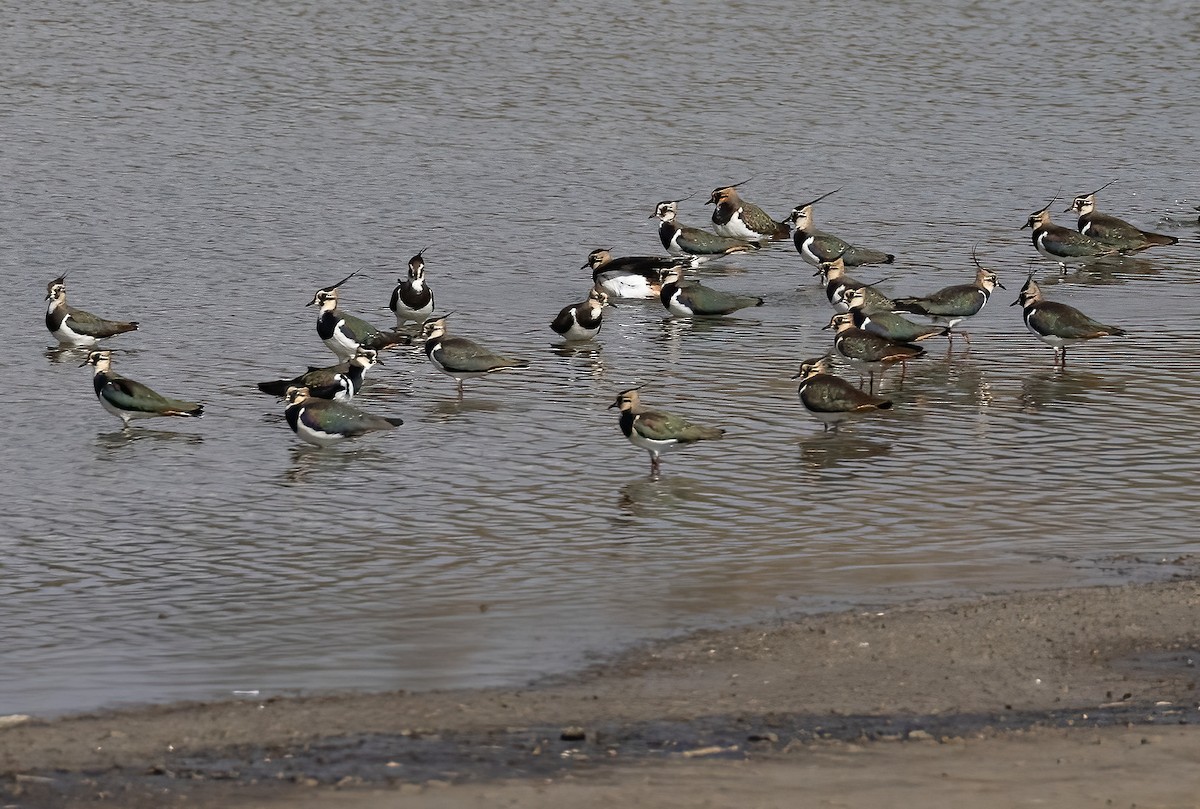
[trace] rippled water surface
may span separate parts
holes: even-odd
[[[1200,13],[1193,2],[1014,4],[857,1],[795,8],[703,2],[529,5],[213,2],[27,3],[6,12],[0,93],[0,254],[11,294],[3,328],[3,526],[0,530],[0,713],[75,710],[131,702],[349,688],[427,688],[523,681],[649,636],[780,612],[885,603],[898,598],[1120,580],[1198,549],[1197,338],[1200,266],[1195,133],[1200,130],[1195,74]],[[649,214],[658,200],[683,197],[681,219],[704,225],[709,189],[749,178],[743,195],[777,214],[839,186],[817,209],[818,226],[899,255],[895,266],[857,274],[903,295],[970,280],[972,246],[1007,286],[971,325],[972,349],[932,342],[929,355],[882,382],[896,409],[829,435],[798,406],[792,376],[801,360],[829,349],[828,306],[790,243],[702,270],[707,284],[764,296],[767,305],[719,323],[670,320],[655,301],[609,309],[600,340],[577,350],[555,347],[546,323],[589,286],[583,260],[597,246],[623,253],[661,253]],[[324,451],[300,444],[256,383],[332,361],[314,331],[313,290],[362,269],[344,288],[344,308],[386,325],[386,300],[409,255],[427,246],[428,276],[455,331],[532,360],[529,369],[468,382],[465,399],[415,351],[394,352],[373,372],[361,406],[406,419],[398,431]],[[80,353],[55,353],[42,323],[45,282],[65,271],[73,305],[143,322],[141,331],[112,340],[118,370],[164,392],[205,401],[205,419],[149,421],[127,432],[96,403]],[[1116,178],[1100,208],[1181,237],[1181,245],[1059,275],[1016,228],[1058,191],[1069,197]],[[619,389],[645,382],[644,401],[728,429],[727,438],[668,455],[657,481],[605,408]],[[1075,349],[1064,372],[1008,305],[1032,268],[1049,294],[1131,333]],[[1070,42],[1046,33],[1067,25]]]

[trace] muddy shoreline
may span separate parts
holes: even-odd
[[[1191,576],[1170,582],[1020,594],[803,617],[780,624],[700,632],[672,641],[647,645],[573,675],[551,678],[528,687],[418,693],[361,694],[167,705],[24,722],[0,730],[0,805],[27,809],[55,806],[259,806],[278,805],[386,807],[403,795],[407,805],[516,800],[534,806],[531,784],[548,800],[583,801],[601,780],[599,805],[644,788],[650,772],[664,777],[702,762],[704,777],[688,776],[698,799],[709,794],[711,778],[756,789],[776,778],[782,791],[795,768],[831,751],[870,749],[878,776],[910,767],[914,746],[977,750],[981,769],[1013,746],[1073,744],[1082,736],[1119,739],[1122,734],[1159,733],[1161,756],[1174,746],[1200,750],[1196,661],[1200,660],[1200,584]],[[1095,787],[1105,776],[1082,756],[1078,777]],[[870,793],[871,772],[861,772],[863,795]],[[1192,773],[1180,771],[1181,791]],[[820,789],[810,772],[807,788]]]

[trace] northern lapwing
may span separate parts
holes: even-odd
[[[597,287],[593,287],[584,301],[564,307],[550,325],[550,329],[567,341],[580,341],[592,339],[601,331],[603,308],[610,303],[608,294]]]
[[[356,271],[334,285],[317,290],[313,298],[306,306],[316,305],[320,307],[317,323],[317,332],[324,344],[342,360],[348,360],[354,356],[360,346],[380,350],[391,346],[412,344],[411,335],[378,329],[365,321],[342,311],[338,307],[339,298],[338,287],[357,275]]]
[[[423,253],[429,248],[425,248],[409,259],[407,278],[399,278],[390,298],[389,309],[394,313],[399,327],[411,322],[421,323],[433,313],[435,306],[433,292],[425,281],[424,270],[425,264]]]
[[[714,231],[719,235],[751,242],[786,240],[791,234],[791,228],[785,223],[776,221],[759,207],[741,199],[736,189],[747,181],[714,189],[706,203],[715,205],[712,217]]]
[[[858,289],[863,291],[863,307],[866,312],[886,312],[895,308],[894,302],[886,295],[873,286],[857,280],[846,275],[843,258],[839,255],[831,261],[820,263],[818,273],[823,279],[827,299],[837,312],[848,312],[849,306],[846,297],[849,290]]]
[[[425,354],[435,367],[456,379],[459,399],[463,398],[463,380],[481,376],[506,369],[528,367],[529,360],[508,357],[494,352],[467,338],[447,335],[446,324],[447,315],[429,318],[423,324],[417,339],[423,341]]]
[[[805,409],[822,423],[826,432],[831,428],[836,433],[840,424],[854,416],[873,411],[890,409],[893,405],[891,400],[866,393],[844,379],[832,374],[832,364],[827,356],[807,360],[801,365],[799,373],[791,378],[801,380],[798,389],[798,396]]]
[[[865,305],[865,290],[860,288],[846,290],[844,299],[856,327],[879,335],[895,342],[913,343],[937,336],[949,336],[950,330],[944,326],[916,323],[900,315],[890,311],[868,311]]]
[[[123,377],[112,369],[112,353],[106,349],[89,352],[87,359],[79,367],[90,365],[94,367],[93,380],[95,394],[105,410],[121,419],[127,429],[131,420],[163,416],[202,417],[204,408],[202,404],[163,396],[137,381]]]
[[[697,281],[682,279],[682,269],[674,268],[666,272],[660,295],[660,300],[670,313],[679,317],[699,316],[704,317],[717,317],[724,316],[745,308],[763,305],[764,301],[761,297],[734,294],[704,286]]]
[[[632,444],[646,450],[650,455],[652,476],[660,471],[660,455],[677,447],[705,440],[721,439],[725,432],[723,429],[693,424],[680,416],[662,411],[645,410],[641,408],[638,387],[620,392],[608,409],[619,407],[619,423],[621,431]]]
[[[896,310],[929,317],[933,323],[947,328],[947,336],[952,343],[955,325],[979,313],[988,301],[994,288],[1005,288],[994,272],[983,267],[972,250],[972,258],[977,268],[974,283],[953,285],[921,297],[899,297],[894,300]],[[957,332],[970,344],[969,333]]]
[[[258,383],[258,389],[267,394],[283,397],[289,387],[307,387],[311,394],[319,398],[330,398],[340,401],[349,401],[361,390],[366,372],[377,364],[382,364],[375,349],[360,347],[354,358],[342,363],[322,368],[315,368],[290,379]]]
[[[761,246],[757,243],[718,235],[709,231],[680,224],[677,220],[677,201],[664,201],[657,204],[654,212],[649,218],[658,218],[660,222],[658,233],[663,246],[670,254],[693,256],[700,260],[704,260],[718,256],[757,251]]]
[[[1045,207],[1031,214],[1021,229],[1030,228],[1032,244],[1039,253],[1058,262],[1061,271],[1065,273],[1067,263],[1085,263],[1101,257],[1119,254],[1119,248],[1101,242],[1087,235],[1053,223],[1048,209],[1058,199],[1057,194]]]
[[[796,206],[786,221],[792,228],[793,241],[797,251],[806,262],[817,267],[836,258],[841,257],[845,266],[852,267],[873,264],[891,264],[896,259],[894,255],[877,250],[855,246],[837,236],[818,230],[814,224],[813,205],[840,190],[836,189],[809,202]]]
[[[65,274],[48,283],[46,297],[48,304],[45,321],[49,331],[63,346],[78,347],[92,346],[99,340],[138,329],[139,323],[106,320],[83,310],[68,306],[65,279]]]
[[[838,313],[831,318],[830,323],[821,329],[835,329],[834,344],[835,350],[859,371],[867,373],[870,379],[868,392],[873,395],[876,372],[881,375],[886,368],[896,363],[903,363],[926,354],[924,348],[913,344],[896,342],[855,326],[853,316],[848,313]]]
[[[1028,329],[1036,338],[1054,349],[1055,364],[1065,366],[1067,345],[1105,336],[1122,336],[1127,333],[1120,327],[1100,323],[1073,307],[1062,303],[1046,300],[1031,274],[1012,305],[1021,305],[1023,309],[1023,319]]]
[[[614,258],[609,249],[596,249],[589,254],[587,262],[582,269],[592,269],[592,283],[613,298],[636,299],[658,298],[661,288],[663,272],[674,267],[690,268],[697,266],[699,262],[694,256],[661,257],[657,256],[626,256]]]
[[[391,430],[404,423],[401,418],[376,416],[365,412],[352,405],[334,400],[314,397],[306,386],[289,387],[285,394],[286,407],[285,417],[290,427],[299,438],[313,445],[324,447],[371,432]]]
[[[1100,191],[1112,184],[1115,180],[1106,184],[1095,191],[1075,197],[1066,212],[1078,213],[1077,228],[1079,232],[1100,242],[1118,248],[1126,254],[1139,252],[1157,246],[1166,246],[1177,244],[1180,239],[1167,235],[1144,231],[1117,217],[1097,212],[1095,208],[1096,196]]]

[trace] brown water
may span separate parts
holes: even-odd
[[[835,7],[611,2],[535,6],[305,3],[214,3],[28,3],[7,11],[1,41],[0,250],[15,304],[3,324],[5,517],[0,545],[0,713],[75,710],[128,702],[352,688],[431,688],[520,681],[580,664],[586,654],[697,626],[810,609],[883,604],[896,599],[1168,575],[1162,561],[1196,553],[1200,458],[1196,427],[1198,228],[1164,221],[1198,204],[1196,62],[1200,12],[1193,3],[979,4],[852,2]],[[716,324],[670,320],[654,301],[610,310],[598,345],[568,352],[551,346],[550,318],[587,290],[587,252],[661,253],[649,214],[657,200],[688,195],[680,219],[704,225],[710,188],[750,178],[744,195],[775,213],[842,186],[816,209],[818,226],[899,255],[894,267],[857,274],[907,295],[970,279],[972,245],[1007,285],[972,324],[973,349],[946,354],[944,341],[883,385],[897,409],[829,436],[799,407],[790,374],[830,344],[822,293],[790,244],[704,270],[709,284],[766,297],[768,305]],[[363,268],[344,288],[346,308],[386,325],[388,293],[409,255],[428,245],[428,276],[453,330],[533,361],[530,369],[468,383],[466,400],[417,353],[399,352],[373,373],[362,406],[407,420],[399,430],[326,451],[301,445],[254,383],[331,361],[305,305],[316,288]],[[207,402],[204,421],[160,421],[126,432],[96,404],[81,355],[55,353],[42,323],[45,282],[66,270],[72,304],[144,324],[114,341],[117,369],[165,392]],[[1184,244],[1058,277],[1017,228],[1054,193],[1082,193],[1116,177],[1100,208],[1179,235]],[[727,439],[668,455],[658,481],[606,409],[616,391],[642,382],[646,403],[727,428]],[[1131,333],[1076,349],[1063,372],[1008,305],[1032,267],[1048,293]]]

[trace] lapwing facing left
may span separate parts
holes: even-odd
[[[1065,366],[1067,345],[1105,336],[1122,336],[1127,334],[1122,328],[1098,322],[1077,309],[1066,304],[1046,300],[1031,274],[1012,305],[1021,305],[1023,309],[1023,319],[1028,329],[1037,339],[1053,348],[1055,364]]]
[[[660,455],[681,446],[704,440],[720,439],[725,434],[723,429],[694,424],[677,415],[662,411],[646,410],[641,408],[638,387],[620,392],[608,409],[619,408],[619,425],[622,432],[632,444],[644,449],[650,454],[652,476],[660,471]]]
[[[879,311],[869,312],[865,307],[865,290],[861,288],[847,290],[844,299],[856,327],[878,334],[892,341],[910,343],[918,342],[936,336],[949,336],[950,330],[944,326],[916,323],[900,315],[890,311]]]
[[[285,417],[290,427],[299,438],[313,445],[324,447],[371,432],[391,430],[404,423],[400,418],[376,416],[365,412],[350,404],[333,400],[313,397],[308,387],[289,387],[285,394],[286,407]]]
[[[63,346],[76,347],[92,346],[99,340],[138,329],[139,323],[107,320],[80,309],[69,306],[67,300],[65,278],[65,274],[48,283],[46,298],[48,304],[45,322],[49,331]]]
[[[889,312],[895,308],[894,301],[875,287],[857,280],[846,275],[843,259],[840,255],[831,261],[820,263],[818,273],[823,279],[827,299],[837,312],[846,312],[849,308],[847,297],[849,290],[862,290],[863,310],[869,313],[880,312]]]
[[[93,378],[94,391],[103,409],[123,420],[124,428],[128,428],[131,420],[163,416],[202,417],[204,405],[163,396],[137,381],[123,377],[112,370],[112,353],[107,350],[90,351],[86,360],[79,367],[90,365],[94,367]]]
[[[634,299],[658,298],[661,288],[662,276],[665,271],[674,267],[688,268],[696,266],[699,262],[694,256],[675,256],[671,257],[649,256],[626,256],[614,258],[610,249],[596,249],[589,254],[587,262],[581,269],[591,269],[593,284],[613,298]]]
[[[701,285],[698,281],[682,280],[682,270],[677,267],[666,272],[660,295],[661,302],[674,315],[680,317],[700,316],[705,317],[722,317],[744,308],[764,305],[764,300],[760,297],[734,294]]]
[[[1048,209],[1057,199],[1057,194],[1046,206],[1031,214],[1020,229],[1031,228],[1031,243],[1040,254],[1059,263],[1060,271],[1065,273],[1067,263],[1085,263],[1101,257],[1116,255],[1120,252],[1117,247],[1105,244],[1087,235],[1053,223]]]
[[[411,336],[393,331],[383,331],[361,319],[341,311],[338,307],[339,297],[338,288],[356,275],[356,271],[334,285],[317,290],[313,298],[306,306],[316,305],[320,307],[317,323],[317,332],[323,343],[342,360],[348,360],[356,354],[360,346],[379,350],[396,345],[409,345],[412,341]]]
[[[757,251],[761,246],[757,243],[718,235],[709,231],[680,224],[677,220],[677,201],[664,201],[657,204],[654,213],[647,218],[657,218],[661,221],[657,232],[664,247],[671,255],[682,255],[693,256],[700,260],[740,253]]]
[[[846,380],[832,374],[832,365],[827,355],[809,360],[801,364],[799,373],[791,378],[801,380],[798,389],[798,396],[805,409],[822,423],[826,432],[831,428],[836,433],[840,424],[854,416],[873,411],[890,409],[893,405],[891,400],[865,393]]]
[[[550,329],[568,342],[589,340],[597,336],[601,329],[603,309],[609,304],[609,294],[594,286],[584,301],[564,307],[550,324]]]
[[[796,206],[786,221],[792,228],[794,247],[804,260],[815,267],[841,257],[845,266],[852,267],[873,264],[891,264],[896,259],[894,255],[877,250],[855,246],[837,236],[818,230],[814,225],[813,206],[841,189],[836,189],[809,202]]]
[[[379,359],[377,350],[360,347],[355,356],[346,362],[322,368],[313,368],[306,372],[290,379],[258,383],[257,387],[262,392],[281,397],[285,396],[289,387],[307,387],[312,395],[319,398],[330,398],[340,401],[349,401],[361,390],[367,370],[383,362]]]
[[[398,278],[389,303],[389,309],[394,313],[399,327],[411,322],[421,323],[433,313],[435,306],[433,292],[426,282],[424,272],[425,262],[422,254],[429,248],[425,248],[409,259],[407,278]]]
[[[947,336],[952,344],[954,328],[957,324],[979,313],[990,298],[995,287],[1005,288],[998,280],[997,275],[980,264],[973,249],[972,258],[977,268],[974,283],[953,285],[921,297],[899,297],[894,300],[896,310],[929,317],[933,323],[947,328]],[[970,344],[969,333],[958,332]]]
[[[1077,228],[1079,232],[1102,243],[1118,248],[1126,254],[1139,252],[1157,246],[1167,246],[1177,244],[1179,239],[1172,236],[1145,231],[1117,217],[1095,211],[1096,194],[1113,183],[1115,179],[1095,191],[1075,197],[1066,212],[1078,213]]]
[[[835,329],[834,344],[835,350],[859,371],[869,375],[869,393],[874,395],[875,373],[882,374],[886,367],[920,357],[926,353],[924,348],[912,344],[895,342],[855,326],[853,316],[848,313],[838,313],[831,318],[830,323],[821,329]]]
[[[423,323],[418,339],[423,341],[425,354],[435,367],[456,379],[459,400],[463,397],[463,379],[478,377],[506,369],[528,367],[529,360],[509,357],[496,353],[467,338],[447,335],[446,327],[447,315],[430,318]]]
[[[785,223],[776,221],[758,206],[741,199],[736,189],[747,181],[733,185],[721,187],[713,190],[706,204],[714,204],[715,208],[712,215],[713,229],[719,235],[752,242],[786,240],[791,234],[791,228]]]

